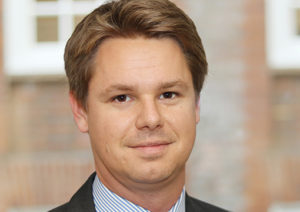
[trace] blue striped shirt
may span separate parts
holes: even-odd
[[[93,197],[95,208],[97,212],[132,212],[130,211],[139,212],[149,212],[149,210],[147,210],[119,196],[111,191],[103,185],[103,184],[96,175],[93,184]],[[178,200],[174,206],[168,211],[170,212],[185,212],[185,188],[183,188],[183,190]]]

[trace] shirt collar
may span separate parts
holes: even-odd
[[[93,184],[93,199],[96,211],[99,212],[108,211],[106,212],[125,211],[132,211],[145,212],[149,212],[149,210],[147,210],[119,196],[111,191],[106,187],[104,185],[99,179],[97,175],[96,174]],[[185,188],[183,188],[182,192],[178,200],[175,204],[169,211],[170,212],[185,212]]]

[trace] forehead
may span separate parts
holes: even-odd
[[[110,75],[110,77],[132,74],[137,75],[142,75],[151,72],[154,74],[161,74],[164,72],[169,72],[166,74],[171,74],[172,69],[175,75],[179,70],[186,74],[190,73],[185,73],[188,68],[186,60],[178,43],[174,40],[170,38],[165,38],[157,39],[153,38],[149,39],[141,37],[136,38],[111,38],[104,41],[99,47],[94,60],[94,71],[98,74]]]
[[[128,38],[119,37],[113,38],[108,38],[103,41],[100,45],[97,52],[97,58],[99,61],[100,57],[106,57],[108,54],[110,57],[112,52],[116,56],[126,54],[124,55],[130,54],[131,58],[136,53],[142,56],[146,53],[150,53],[152,52],[161,57],[164,56],[168,56],[165,54],[163,55],[158,53],[166,53],[176,55],[183,54],[182,50],[180,45],[175,39],[166,37],[162,38],[148,38],[141,36],[136,36],[138,37]],[[166,49],[166,52],[161,50]],[[169,53],[168,50],[172,50]],[[113,59],[115,58],[110,58]]]

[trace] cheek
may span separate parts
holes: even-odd
[[[122,141],[129,135],[131,131],[134,126],[134,123],[131,116],[128,115],[130,114],[125,112],[124,114],[122,113],[107,113],[106,118],[105,116],[105,121],[102,122],[103,129],[103,134],[106,134],[106,137],[110,137],[108,139],[110,140],[117,141],[121,144]]]
[[[173,115],[171,116],[170,114],[168,122],[171,129],[176,135],[178,139],[181,142],[178,142],[178,149],[184,157],[188,157],[193,146],[196,134],[196,118],[195,107],[189,104],[184,106],[180,107],[173,111]]]
[[[196,124],[196,113],[195,106],[189,104],[183,105],[182,105],[173,109],[168,111],[172,113],[170,114],[169,114],[167,118],[169,123],[175,128],[176,128],[176,131],[179,131],[183,133],[191,133],[192,128],[195,128]]]
[[[90,113],[89,122],[89,133],[91,138],[91,142],[94,143],[94,146],[97,146],[98,151],[102,151],[104,150],[107,152],[112,153],[113,151],[117,151],[116,147],[122,147],[123,142],[124,138],[128,135],[130,129],[131,123],[130,118],[123,114],[118,113],[110,111],[107,109],[101,109],[103,110],[95,111]],[[105,110],[105,113],[100,112]]]

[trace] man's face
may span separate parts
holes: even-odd
[[[140,37],[135,39],[123,38],[115,38],[104,41],[99,48],[95,59],[93,76],[90,82],[87,100],[87,110],[74,116],[81,131],[89,133],[97,170],[101,180],[108,182],[113,179],[126,185],[141,184],[152,184],[159,183],[180,177],[184,179],[184,167],[192,149],[195,137],[195,128],[199,118],[198,107],[196,103],[191,73],[188,69],[185,58],[178,44],[171,39],[145,39]]]

